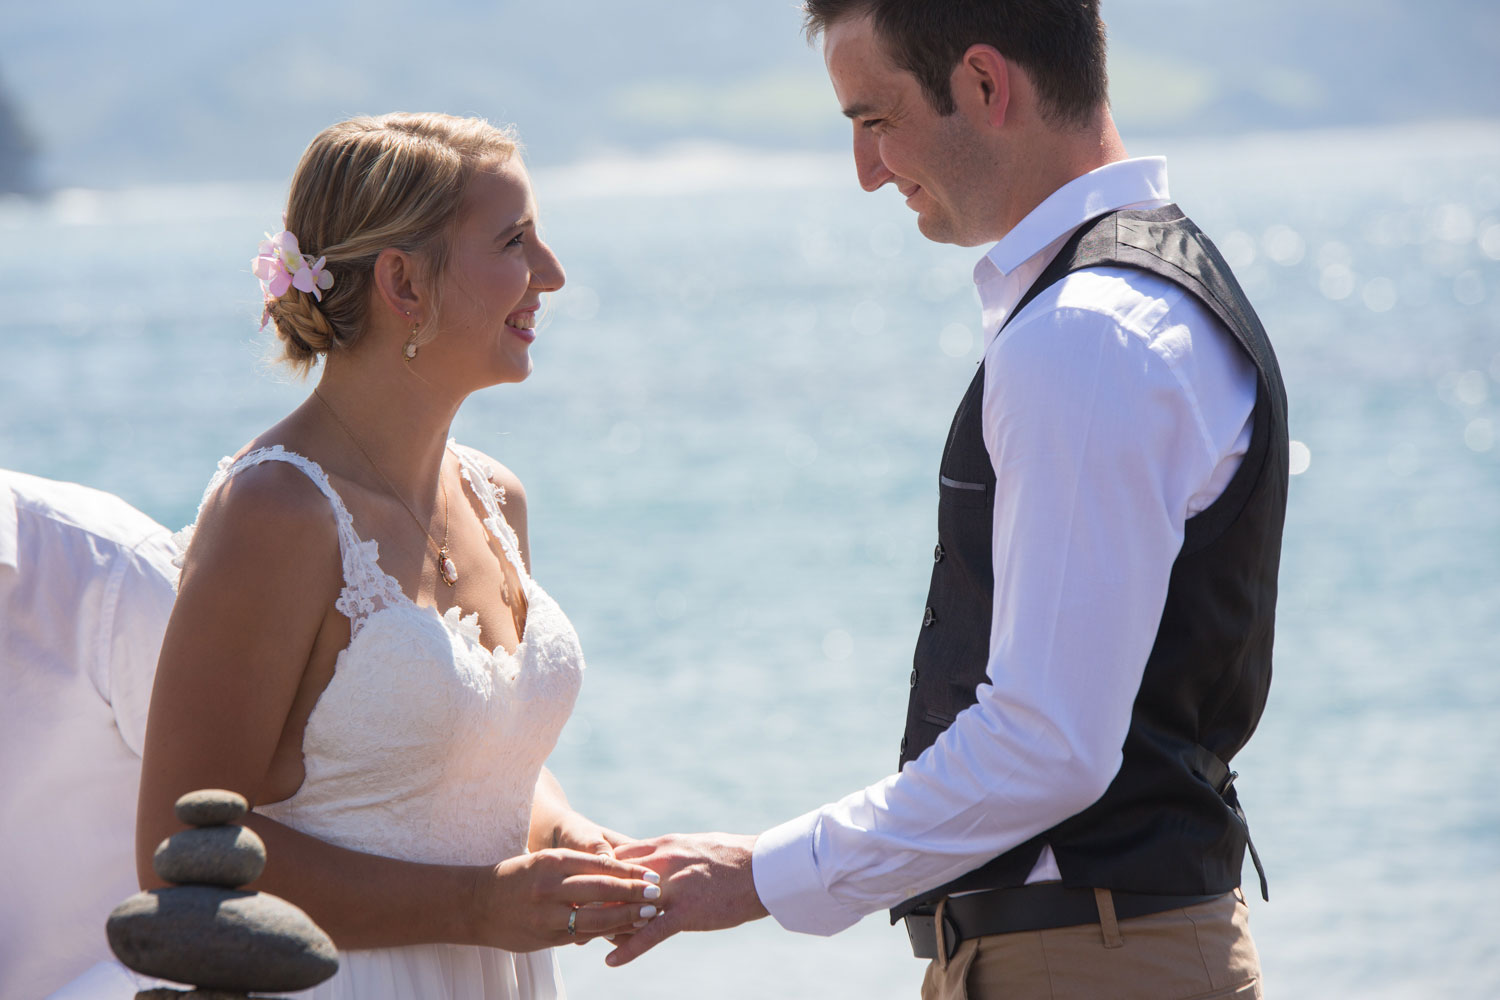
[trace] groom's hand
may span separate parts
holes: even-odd
[[[755,890],[751,864],[755,836],[717,834],[671,835],[617,846],[616,858],[653,869],[662,877],[662,912],[649,924],[622,942],[605,957],[611,967],[626,964],[678,931],[703,931],[725,929],[768,915]]]

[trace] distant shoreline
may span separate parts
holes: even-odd
[[[569,163],[532,165],[539,192],[546,198],[568,200],[627,195],[667,198],[717,190],[821,189],[854,183],[847,150],[765,149],[714,142],[677,142],[646,150],[614,150]],[[1386,165],[1491,151],[1500,163],[1500,118],[1254,132],[1231,135],[1127,135],[1127,145],[1133,155],[1166,155],[1174,159],[1256,158],[1271,151],[1285,160],[1348,159],[1352,170],[1374,159]],[[193,217],[241,214],[248,206],[281,202],[287,180],[246,178],[108,187],[64,186],[30,196],[0,193],[0,225],[26,202],[34,209],[60,211],[81,220],[99,209],[114,217]]]

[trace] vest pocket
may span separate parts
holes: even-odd
[[[945,730],[955,721],[957,715],[942,712],[935,709],[930,709],[923,715],[923,721],[930,724],[935,725]]]
[[[993,484],[969,482],[940,474],[940,504],[958,507],[983,508],[993,506]]]

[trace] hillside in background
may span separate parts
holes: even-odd
[[[0,79],[0,194],[15,193],[30,193],[36,189],[36,146],[29,129],[21,117],[8,90]]]
[[[818,52],[802,42],[794,0],[559,0],[549,4],[432,0],[422,10],[393,0],[331,0],[271,18],[262,6],[142,0],[134,4],[57,0],[52,4],[11,5],[0,40],[0,54],[11,96],[42,150],[39,178],[49,185],[114,186],[139,182],[283,178],[312,133],[349,114],[400,109],[439,109],[518,122],[535,161],[554,164],[614,150],[642,151],[676,142],[705,140],[759,148],[827,148],[843,144],[846,126],[836,111]],[[1117,116],[1127,134],[1218,134],[1279,129],[1500,117],[1500,7],[1491,0],[1265,0],[1243,5],[1197,0],[1103,0],[1111,31],[1113,94]]]

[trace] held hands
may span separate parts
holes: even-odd
[[[633,839],[608,828],[603,827],[577,812],[568,809],[552,832],[550,840],[552,847],[568,849],[592,855],[614,858],[616,847],[629,843]],[[640,908],[640,916],[632,923],[631,931],[643,927],[659,911],[659,904]],[[612,942],[630,931],[610,931],[603,935]],[[590,939],[574,934],[573,942],[582,946]],[[652,871],[646,877],[650,879],[659,877]],[[591,903],[590,906],[614,905],[602,903]],[[659,899],[659,888],[657,895],[647,897]]]
[[[623,862],[604,855],[563,848],[551,848],[511,858],[482,873],[474,892],[480,943],[516,952],[527,952],[570,943],[581,943],[600,936],[627,933],[647,924],[659,911],[652,901],[661,899],[660,876],[639,864]]]
[[[615,854],[620,861],[645,865],[661,876],[668,905],[642,929],[616,943],[617,947],[605,957],[610,967],[626,964],[677,932],[726,929],[768,915],[755,890],[751,862],[756,837],[724,834],[673,835],[618,845]]]
[[[602,855],[606,857],[616,857],[616,848],[632,842],[631,838],[600,825],[575,812],[569,811],[559,822],[552,832],[550,847],[563,848],[591,855]]]

